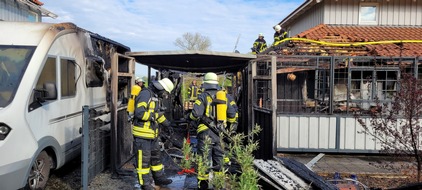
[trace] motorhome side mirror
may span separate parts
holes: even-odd
[[[47,100],[53,100],[57,99],[57,92],[55,83],[49,82],[47,82],[43,84],[43,88],[41,89],[34,89],[34,101],[36,101],[42,103],[46,101]]]
[[[53,100],[57,99],[57,91],[55,83],[51,82],[47,82],[43,84],[43,88],[41,89],[34,89],[34,101],[29,105],[28,110],[28,111],[32,111],[42,106],[42,102],[43,103],[47,100]]]
[[[44,95],[44,100],[53,100],[57,99],[57,91],[55,83],[49,82],[47,82],[43,84],[44,92],[45,92]]]

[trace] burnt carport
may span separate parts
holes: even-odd
[[[135,58],[138,63],[148,66],[148,75],[151,76],[151,68],[162,72],[168,70],[181,72],[204,73],[208,72],[241,74],[240,83],[241,88],[238,97],[239,115],[240,113],[238,132],[249,133],[253,126],[252,123],[253,110],[252,106],[253,92],[252,68],[250,68],[251,60],[256,59],[256,55],[248,54],[243,54],[227,52],[203,51],[147,51],[143,52],[130,52],[125,55]],[[255,156],[258,158],[266,157],[271,159],[273,155],[272,138],[269,137],[273,131],[271,127],[267,128],[259,138],[261,147]],[[178,118],[172,118],[176,120]]]
[[[257,57],[251,54],[243,54],[227,52],[204,51],[190,50],[186,51],[156,51],[134,52],[130,52],[126,54],[129,56],[135,58],[137,62],[157,70],[174,70],[188,72],[221,72],[234,73],[239,71],[247,66],[249,61]]]

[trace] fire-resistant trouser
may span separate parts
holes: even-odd
[[[198,153],[203,156],[204,151],[203,149],[205,142],[204,142],[207,135],[211,139],[211,143],[208,156],[208,160],[212,161],[212,167],[214,171],[220,171],[222,167],[223,163],[223,152],[219,136],[210,130],[208,130],[210,129],[203,131],[197,135],[198,139]],[[198,180],[208,180],[208,174],[204,174],[206,175],[198,175]]]
[[[134,137],[134,146],[136,153],[135,165],[137,172],[138,177],[138,181],[140,185],[149,185],[152,183],[151,178],[151,172],[152,176],[155,180],[164,177],[164,171],[163,165],[161,161],[161,154],[159,144],[159,138],[151,139],[145,139],[137,137]]]

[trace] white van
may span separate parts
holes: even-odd
[[[124,54],[131,49],[123,45],[80,28],[71,23],[52,24],[46,23],[6,22],[0,21],[0,167],[0,189],[5,190],[23,188],[36,189],[45,187],[50,170],[59,168],[67,162],[80,154],[82,118],[82,107],[86,105],[97,110],[104,110],[109,108],[110,98],[110,85],[108,80],[113,56],[117,53]]]

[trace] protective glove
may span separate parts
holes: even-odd
[[[133,122],[134,118],[134,113],[132,112],[127,112],[128,117],[128,121],[131,122]]]

